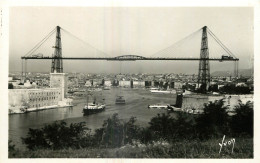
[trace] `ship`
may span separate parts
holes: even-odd
[[[84,115],[88,115],[93,114],[104,111],[106,106],[105,104],[98,104],[94,103],[90,103],[86,105],[85,106],[83,109],[83,111]]]
[[[125,100],[123,96],[117,96],[115,103],[116,104],[125,104]]]
[[[87,103],[84,107],[82,112],[83,112],[84,115],[88,115],[93,114],[104,111],[106,107],[106,105],[104,104],[100,104],[96,103],[96,99],[94,99],[93,103],[88,103],[88,95],[87,98]]]

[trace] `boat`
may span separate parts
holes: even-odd
[[[176,90],[150,90],[151,93],[157,93],[170,94],[176,94]]]
[[[98,104],[94,103],[90,103],[86,105],[85,105],[83,109],[83,111],[84,115],[88,115],[93,114],[104,111],[106,106],[105,104]]]
[[[96,103],[96,99],[95,97],[93,103],[88,103],[88,95],[87,97],[87,103],[84,107],[82,113],[83,111],[84,115],[88,115],[93,114],[104,111],[106,107],[106,105],[104,104],[100,104]]]
[[[152,87],[151,89],[150,87],[150,91],[157,90],[159,90],[159,88]]]
[[[102,89],[100,88],[96,88],[92,91],[102,91]]]
[[[123,96],[117,96],[115,103],[116,104],[125,104],[125,100]]]
[[[154,108],[163,109],[167,109],[171,106],[167,104],[155,104],[153,105],[148,105],[148,108]]]
[[[107,86],[102,89],[104,90],[110,90],[110,87],[107,87]]]

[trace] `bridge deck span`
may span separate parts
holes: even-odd
[[[172,60],[189,61],[198,61],[202,60],[219,61],[237,61],[240,59],[236,58],[229,58],[225,59],[219,58],[210,58],[206,59],[200,58],[165,58],[157,57],[159,58],[154,57],[150,57],[134,58],[126,58],[108,57],[63,57],[58,59],[68,60],[99,60],[116,61],[128,61],[145,60]],[[58,58],[52,57],[21,57],[21,59],[29,60],[30,59],[46,60],[51,59],[56,59]]]

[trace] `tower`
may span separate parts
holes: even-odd
[[[68,75],[65,73],[50,73],[50,88],[59,88],[61,91],[60,100],[62,100],[67,97],[68,86],[67,83],[68,79]]]
[[[54,54],[53,55],[54,59],[52,59],[52,62],[51,73],[63,73],[63,64],[62,59],[59,58],[62,58],[62,50],[61,39],[60,28],[58,25],[56,28],[56,41],[55,46],[52,47],[56,50],[54,50]]]
[[[207,26],[204,26],[202,29],[202,37],[200,53],[199,71],[198,76],[198,84],[200,87],[200,91],[205,94],[208,89],[210,84],[210,72],[209,57],[208,43],[207,30]]]

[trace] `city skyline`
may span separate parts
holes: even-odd
[[[34,47],[39,41],[58,25],[98,49],[113,57],[128,54],[139,55],[147,57],[177,42],[205,25],[207,25],[240,60],[240,69],[252,68],[253,58],[253,8],[203,8],[195,7],[191,8],[171,7],[132,7],[108,8],[96,7],[12,7],[10,10],[10,34],[9,71],[17,71],[21,70],[21,57]],[[90,61],[64,61],[64,72],[110,73],[116,73],[120,72],[125,73],[187,73],[196,74],[198,71],[198,62],[185,61],[172,61],[168,62],[154,61],[150,62],[146,61],[126,62]],[[50,71],[51,60],[46,61],[28,61],[28,71]],[[85,55],[80,48],[63,46],[63,56],[78,56],[80,57]],[[231,62],[221,63],[215,63],[211,62],[211,68],[212,72],[226,70],[232,71],[233,66]],[[73,45],[77,43],[66,41],[66,36],[62,34],[63,45]],[[200,39],[196,48],[199,52]],[[54,45],[55,40],[51,40],[50,44]],[[52,48],[48,46],[50,56]],[[187,48],[191,49],[196,47],[192,45]]]

